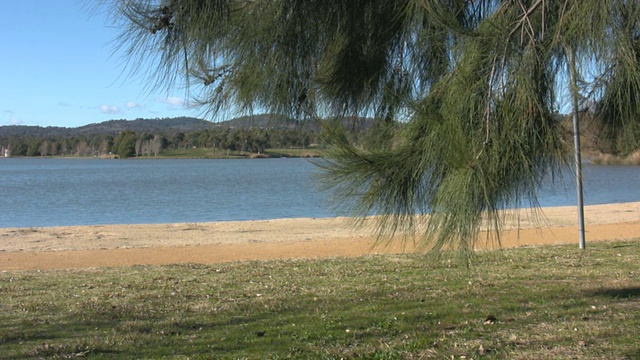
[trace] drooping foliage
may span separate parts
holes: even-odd
[[[156,67],[156,85],[174,86],[184,80],[198,101],[214,113],[224,110],[252,111],[256,109],[318,119],[359,115],[380,118],[382,138],[372,142],[379,146],[365,150],[354,146],[340,129],[329,129],[336,149],[323,165],[327,185],[361,218],[376,213],[381,234],[391,234],[398,230],[420,230],[428,248],[452,247],[467,251],[474,246],[485,215],[495,227],[500,227],[499,209],[507,206],[536,205],[536,191],[542,181],[551,176],[567,161],[568,138],[556,114],[570,111],[569,95],[580,96],[580,103],[605,124],[603,135],[618,139],[623,150],[637,149],[640,133],[640,3],[636,0],[203,0],[111,0],[112,8],[123,31],[119,43],[135,65]],[[569,87],[569,66],[578,68],[578,87]],[[388,137],[389,123],[402,127],[399,137]],[[429,211],[430,217],[415,216]]]

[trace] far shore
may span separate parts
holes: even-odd
[[[355,256],[388,253],[415,252],[418,247],[404,235],[383,244],[377,242],[371,227],[352,228],[348,218],[311,219],[313,218],[251,221],[130,225],[104,225],[33,228],[0,228],[0,270],[67,269],[154,264],[197,263],[211,264],[234,261]],[[507,214],[499,244],[494,241],[485,241],[490,233],[482,233],[478,243],[480,249],[488,249],[551,244],[578,243],[577,212],[575,206],[543,208],[541,212],[536,214],[527,209]],[[590,241],[640,239],[640,202],[585,206],[587,248]]]
[[[196,148],[164,150],[159,154],[155,156],[148,155],[129,157],[125,160],[175,159],[260,159],[283,158],[323,158],[326,154],[328,149],[315,147],[310,147],[306,148],[277,148],[267,149],[261,153],[255,153],[239,151],[225,151],[207,148]],[[595,151],[584,151],[582,155],[584,164],[590,164],[602,166],[611,165],[618,166],[622,165],[627,166],[635,166],[640,165],[640,149],[626,155],[606,153]],[[120,159],[119,155],[111,154],[105,154],[101,155],[89,156],[68,155],[26,156],[10,156],[10,158],[86,159],[104,159],[109,160]]]
[[[165,150],[157,155],[145,155],[122,158],[124,160],[141,160],[164,159],[260,159],[283,158],[319,158],[325,155],[326,149],[314,147],[298,148],[267,149],[261,153],[255,153],[243,151],[226,151],[208,148],[199,148],[177,149]],[[121,159],[117,154],[102,154],[100,155],[91,155],[87,156],[73,155],[18,156],[10,156],[6,158],[27,159],[99,159],[110,160]],[[0,157],[1,160],[6,157]]]

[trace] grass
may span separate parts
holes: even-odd
[[[284,157],[319,157],[323,155],[323,151],[315,148],[305,149],[298,148],[276,149],[269,149],[265,150],[264,154],[258,154],[247,152],[221,150],[217,149],[195,148],[187,148],[185,149],[168,149],[164,150],[159,154],[158,158],[187,158],[210,159],[246,158],[261,157],[273,157],[277,158]]]
[[[244,153],[222,150],[202,148],[188,148],[184,149],[166,149],[162,151],[159,155],[159,157],[164,158],[186,158],[209,159],[238,158],[246,158],[248,155]]]
[[[305,158],[314,157],[321,157],[325,155],[326,150],[317,148],[308,148],[304,149],[300,148],[284,148],[282,149],[269,149],[265,150],[265,154],[274,157],[301,157]]]
[[[219,265],[142,266],[86,270],[0,273],[0,358],[116,358],[339,359],[343,358],[392,359],[640,359],[640,267],[640,241],[593,243],[583,253],[574,246],[533,247],[480,254],[470,269],[446,257],[435,259],[422,255],[394,255],[338,259],[227,263]]]

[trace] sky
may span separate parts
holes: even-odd
[[[114,42],[120,31],[112,25],[106,14],[87,8],[92,0],[21,0],[17,1],[2,1],[3,21],[0,27],[0,125],[26,125],[76,127],[116,119],[157,118],[185,116],[202,117],[202,109],[188,108],[185,90],[176,89],[172,93],[165,89],[154,91],[145,86],[148,79],[141,75],[132,76],[122,54],[114,52]]]

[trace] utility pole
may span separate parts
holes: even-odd
[[[575,57],[574,49],[565,49],[569,68],[572,103],[574,143],[574,162],[576,174],[578,217],[579,243],[580,249],[585,249],[586,245],[585,236],[584,211],[583,196],[583,182],[580,141],[579,118],[578,90]]]

